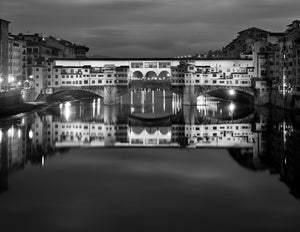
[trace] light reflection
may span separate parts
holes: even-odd
[[[71,113],[71,103],[70,102],[66,102],[65,104],[64,111],[64,115],[66,120],[69,121]]]
[[[2,129],[0,129],[0,143],[2,142],[3,132],[2,134]]]
[[[31,140],[33,137],[33,132],[34,131],[30,130],[28,135]]]
[[[229,95],[232,96],[234,96],[236,93],[234,89],[230,89],[229,91]]]
[[[22,130],[18,129],[18,137],[20,140],[21,136],[21,131]]]
[[[235,109],[236,106],[234,105],[236,104],[230,103],[229,108],[230,112],[232,112],[233,113]]]

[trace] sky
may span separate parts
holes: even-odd
[[[0,0],[0,18],[5,19],[11,22],[10,29],[12,33],[36,33],[42,33],[46,35],[51,35],[84,45],[90,48],[89,56],[98,55],[116,57],[170,57],[193,54],[221,48],[227,44],[237,36],[237,32],[253,26],[276,32],[281,32],[285,30],[287,25],[296,19],[300,19],[300,0],[294,0]]]

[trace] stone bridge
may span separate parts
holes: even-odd
[[[100,85],[78,86],[68,86],[64,87],[52,88],[51,92],[43,91],[50,95],[59,96],[58,93],[68,93],[78,91],[83,91],[92,93],[103,98],[104,104],[109,105],[114,105],[119,103],[120,97],[131,90],[151,88],[152,89],[163,89],[171,91],[183,96],[183,105],[196,105],[198,96],[207,94],[221,98],[236,99],[244,98],[249,102],[253,102],[255,95],[255,90],[249,86],[245,86],[213,85],[199,85],[201,84],[188,85],[184,84],[180,85],[173,85],[170,79],[165,80],[132,80],[126,84],[119,84],[115,83],[107,85]],[[234,92],[230,91],[234,90]]]
[[[254,89],[250,87],[239,86],[229,85],[197,85],[199,86],[195,86],[195,93],[198,95],[203,94],[207,94],[211,92],[223,90],[233,90],[241,92],[243,92],[254,97],[255,93]]]

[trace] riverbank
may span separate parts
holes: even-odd
[[[300,96],[285,94],[287,95],[283,96],[284,95],[276,91],[272,91],[270,95],[270,104],[275,107],[278,107],[283,109],[288,110],[299,112],[300,112]]]
[[[18,103],[13,105],[2,107],[0,109],[0,118],[8,117],[9,116],[16,115],[22,113],[28,112],[40,109],[47,106],[47,104],[46,103],[38,102],[33,102],[29,103]]]

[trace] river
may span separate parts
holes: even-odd
[[[2,119],[0,121],[0,231],[170,231],[300,231],[300,118],[297,114],[275,109],[245,105],[206,96],[198,98],[198,106],[183,106],[181,96],[170,91],[145,89],[128,93],[121,98],[121,104],[117,106],[105,106],[100,98],[54,104],[46,109]]]

